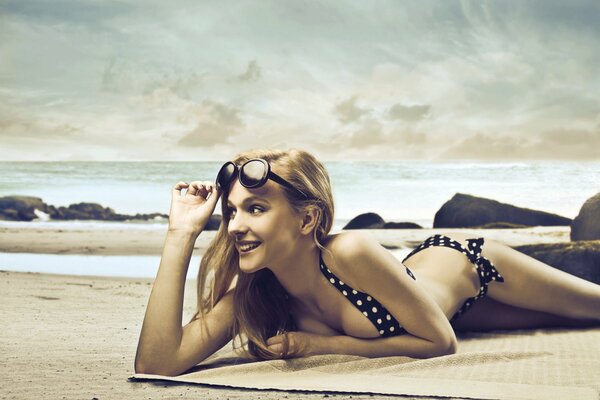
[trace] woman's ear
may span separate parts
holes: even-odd
[[[321,210],[316,206],[308,206],[305,210],[303,214],[301,229],[301,234],[308,234],[312,233],[313,229],[315,229],[319,222]]]

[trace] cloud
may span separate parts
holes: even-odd
[[[441,159],[452,159],[515,160],[521,159],[526,160],[547,159],[570,160],[598,160],[598,148],[600,148],[600,129],[597,127],[591,130],[579,129],[557,129],[534,134],[503,135],[487,133],[478,133],[464,139],[460,139],[437,156]]]
[[[258,81],[261,77],[261,69],[255,59],[254,61],[249,62],[246,70],[243,74],[238,76],[238,80],[242,82],[254,82]]]
[[[394,105],[389,109],[388,113],[388,117],[393,120],[401,120],[409,122],[415,122],[426,118],[432,106],[428,105],[422,105],[406,106],[399,103]]]
[[[193,71],[179,71],[173,68],[150,67],[139,62],[134,62],[112,58],[105,67],[101,77],[101,90],[108,92],[119,94],[129,94],[150,93],[157,89],[169,89],[175,93],[182,97],[189,97],[194,90],[202,85],[203,81],[208,77],[206,72],[200,73]]]
[[[190,131],[177,142],[178,146],[209,147],[223,143],[227,143],[229,138],[233,137],[240,133],[240,130],[245,124],[239,116],[240,110],[212,101],[206,101],[202,103],[199,118],[200,120],[195,128]]]
[[[360,108],[357,104],[357,96],[354,96],[346,100],[342,101],[335,105],[334,113],[339,121],[343,123],[350,123],[354,122],[358,120],[363,116],[369,113],[369,109]]]
[[[356,130],[351,134],[348,145],[352,147],[359,148],[368,147],[383,142],[385,138],[381,123],[374,118],[369,118]]]
[[[30,115],[26,116],[18,110],[5,107],[0,107],[0,136],[4,139],[9,138],[13,141],[19,139],[57,140],[55,139],[73,140],[81,137],[83,133],[81,128],[74,125],[60,116],[50,113],[45,113],[41,115]]]
[[[573,146],[582,144],[583,145],[588,146],[596,150],[600,150],[600,126],[596,126],[595,130],[588,130],[566,129],[566,128],[547,131],[542,133],[540,138],[551,143],[562,146]]]
[[[397,129],[392,129],[392,130],[388,136],[388,141],[390,144],[394,144],[411,147],[413,150],[417,147],[425,147],[428,140],[428,136],[421,132],[415,131],[411,129]]]
[[[17,17],[34,20],[37,23],[47,23],[52,24],[68,22],[70,24],[89,24],[97,27],[101,27],[103,22],[112,18],[129,14],[133,12],[135,7],[125,2],[114,2],[96,1],[92,0],[84,2],[73,0],[54,0],[51,7],[44,1],[36,0],[32,0],[24,2],[19,0],[4,0],[1,8],[4,14],[13,17]]]
[[[131,0],[117,2],[60,0],[54,2],[6,0],[0,6],[2,21],[0,48],[0,106],[8,105],[0,119],[0,156],[18,157],[6,148],[22,148],[31,158],[52,159],[64,153],[48,153],[49,144],[32,138],[56,138],[84,160],[101,145],[108,155],[112,143],[119,143],[114,156],[158,159],[186,154],[196,158],[198,146],[210,146],[212,156],[235,146],[294,143],[309,148],[326,148],[333,160],[365,155],[376,159],[438,154],[442,157],[487,159],[526,158],[590,159],[597,144],[600,96],[597,66],[600,62],[600,24],[596,23],[600,2],[586,0],[567,5],[563,1],[525,2],[470,1],[425,3],[415,0],[403,2],[384,1],[384,8],[368,2],[299,4],[268,0],[259,7],[246,2],[236,7],[217,7],[213,3],[182,0],[177,7],[157,1],[142,5]]]
[[[524,152],[524,149],[531,147],[527,139],[496,135],[487,133],[477,133],[466,138],[458,140],[439,155],[439,159],[493,159],[510,158]]]

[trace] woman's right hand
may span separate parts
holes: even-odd
[[[200,234],[209,220],[215,208],[221,193],[218,190],[213,182],[207,181],[194,181],[189,184],[185,182],[181,181],[173,188],[171,206],[169,216],[169,231],[188,232],[196,234]],[[185,188],[186,192],[182,193]]]

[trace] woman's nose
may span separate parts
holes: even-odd
[[[230,216],[228,226],[228,233],[233,236],[241,232],[245,232],[247,229],[247,227],[244,221],[244,219],[240,214],[236,214],[232,216]]]

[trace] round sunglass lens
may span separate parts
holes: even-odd
[[[241,170],[240,179],[241,183],[246,187],[255,187],[260,186],[264,183],[267,172],[265,164],[258,160],[252,160],[243,165]]]
[[[222,166],[217,176],[217,184],[222,191],[228,188],[234,176],[236,169],[234,163],[228,162]]]

